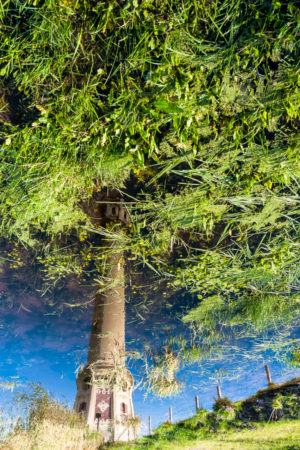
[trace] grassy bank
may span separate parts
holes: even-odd
[[[256,449],[260,448],[263,449],[286,448],[295,449],[300,448],[300,420],[287,420],[283,422],[256,424],[254,429],[247,429],[239,431],[228,430],[227,432],[222,432],[214,434],[204,439],[201,436],[192,438],[183,432],[180,440],[172,440],[164,439],[162,435],[151,440],[147,438],[133,445],[122,446],[122,450],[131,448],[140,449],[148,448],[155,449],[178,449],[182,448],[195,449]],[[121,448],[120,445],[108,447],[114,449]]]
[[[226,433],[219,433],[209,438],[200,440],[196,439],[191,440],[187,438],[180,441],[180,443],[164,441],[163,439],[148,444],[135,445],[134,448],[144,448],[169,449],[169,448],[176,449],[182,448],[197,449],[220,449],[224,450],[231,449],[261,449],[288,448],[292,449],[300,448],[300,420],[295,421],[287,420],[287,421],[276,423],[267,423],[258,425],[255,429],[251,430],[235,431],[230,431]],[[132,448],[128,446],[127,448]]]
[[[83,449],[95,450],[99,448],[102,438],[98,433],[92,433],[88,431],[86,426],[82,424],[58,423],[59,422],[44,419],[43,420],[27,430],[23,429],[18,429],[11,433],[7,439],[0,445],[1,450],[58,450],[76,450]]]
[[[159,449],[178,449],[182,448],[193,449],[220,449],[224,450],[231,449],[267,449],[284,448],[295,449],[300,448],[300,420],[295,421],[287,421],[276,423],[259,424],[255,429],[251,430],[236,431],[232,432],[218,434],[206,439],[182,439],[179,443],[162,440],[164,439],[155,440],[151,443],[146,440],[142,443],[124,447],[121,448],[131,448],[140,449],[144,448]],[[109,447],[115,449],[120,448],[120,446]]]
[[[94,450],[98,449],[103,437],[100,433],[94,433],[89,431],[83,416],[79,415],[53,397],[52,394],[47,393],[41,385],[32,383],[24,391],[16,392],[15,397],[14,420],[18,417],[18,412],[20,413],[19,418],[15,424],[6,436],[1,436],[1,419],[0,422],[0,450],[67,450],[72,450],[85,449]]]
[[[264,449],[283,448],[295,449],[300,447],[300,414],[299,387],[300,379],[298,378],[281,385],[273,385],[242,401],[232,402],[226,398],[216,401],[212,411],[201,409],[191,418],[172,424],[168,422],[164,423],[155,430],[151,436],[147,436],[135,442],[126,445],[118,444],[107,444],[100,448],[121,449],[142,449],[146,448],[157,449],[177,449],[181,448],[198,449],[250,449],[260,448]]]

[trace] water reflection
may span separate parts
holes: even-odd
[[[224,334],[224,340],[212,346],[207,342],[199,341],[197,330],[181,323],[182,313],[194,305],[195,299],[190,295],[181,296],[175,295],[167,301],[146,304],[137,297],[128,295],[125,303],[124,276],[124,254],[111,250],[111,241],[107,246],[104,278],[113,282],[96,295],[94,308],[91,289],[82,287],[79,294],[81,306],[72,307],[69,300],[74,292],[74,288],[65,291],[66,298],[60,310],[45,302],[42,297],[19,289],[11,292],[10,300],[6,296],[8,279],[2,276],[0,289],[3,293],[1,306],[0,333],[0,355],[1,403],[7,405],[11,397],[11,383],[22,385],[28,380],[41,382],[58,397],[65,396],[71,406],[76,396],[75,409],[85,413],[91,428],[102,430],[107,427],[106,438],[131,439],[135,431],[134,426],[125,428],[125,418],[131,419],[136,413],[146,425],[151,415],[153,427],[168,419],[169,407],[172,407],[174,421],[190,416],[195,411],[195,394],[199,396],[199,406],[211,407],[216,395],[216,385],[221,383],[223,394],[234,400],[246,397],[267,384],[263,366],[269,362],[273,380],[280,383],[298,373],[288,365],[288,345],[298,334],[296,324],[290,323],[288,327],[262,334],[251,335],[242,327],[235,333]],[[119,427],[109,429],[107,421],[115,417]],[[126,362],[129,372],[125,367],[125,306],[126,310]],[[76,393],[75,372],[79,372]],[[144,425],[141,431],[146,434],[148,427]],[[166,399],[160,397],[166,394],[173,394]],[[133,390],[133,377],[135,381],[135,390]]]
[[[185,389],[177,396],[165,399],[161,399],[150,393],[145,397],[148,389],[144,382],[145,368],[144,359],[133,359],[134,354],[144,355],[144,346],[158,349],[176,335],[183,335],[187,331],[178,318],[178,308],[163,308],[149,319],[147,326],[136,318],[133,324],[131,304],[126,304],[127,317],[126,342],[127,351],[133,356],[126,362],[134,377],[137,388],[133,393],[135,414],[146,424],[150,414],[153,427],[167,419],[169,406],[173,407],[173,421],[187,417],[193,413],[195,408],[195,395],[198,394],[200,406],[210,408],[216,395],[216,386],[221,378],[223,394],[234,400],[246,397],[267,384],[264,369],[264,362],[269,361],[273,381],[278,382],[284,381],[296,375],[300,371],[292,370],[283,362],[276,359],[276,351],[262,352],[261,348],[265,341],[262,337],[236,340],[228,343],[223,349],[223,359],[211,361],[207,359],[182,367],[177,375],[179,381],[185,382]],[[27,307],[26,299],[16,297],[16,304],[11,310],[1,309],[0,369],[1,379],[23,385],[28,380],[39,381],[59,398],[65,397],[72,407],[76,395],[75,370],[86,361],[93,310],[92,303],[81,308],[65,309],[60,316],[48,315],[53,310],[49,307],[32,309],[32,313],[18,309],[22,300]],[[12,392],[1,389],[1,404],[8,408]],[[255,355],[256,362],[248,358],[251,352]],[[141,431],[146,434],[148,428],[144,425]],[[43,300],[35,297],[36,304]],[[298,335],[294,329],[293,336]]]

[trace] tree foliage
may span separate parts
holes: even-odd
[[[126,197],[132,221],[131,233],[117,235],[121,246],[139,262],[143,262],[174,290],[186,289],[199,295],[200,305],[185,317],[185,321],[201,321],[212,331],[221,317],[225,324],[235,325],[247,321],[260,327],[264,321],[288,319],[297,312],[299,284],[299,57],[297,43],[299,32],[299,8],[294,1],[257,0],[195,1],[175,0],[111,1],[59,0],[9,0],[1,3],[0,54],[1,93],[0,98],[0,232],[5,239],[14,239],[33,249],[44,264],[47,276],[60,277],[90,269],[79,252],[95,260],[100,251],[91,236],[104,232],[93,225],[89,206],[103,187],[120,189]]]

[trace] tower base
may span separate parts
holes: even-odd
[[[84,414],[90,430],[97,431],[103,435],[105,442],[110,441],[129,441],[135,439],[134,413],[132,399],[133,378],[130,372],[126,368],[122,368],[119,375],[111,376],[115,368],[99,368],[85,368],[77,375],[77,393],[74,405],[74,410],[79,413]]]

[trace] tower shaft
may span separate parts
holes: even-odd
[[[102,247],[105,259],[103,263],[103,283],[96,293],[87,362],[86,367],[80,371],[77,377],[77,393],[74,408],[77,412],[84,414],[90,429],[100,431],[103,435],[105,441],[112,440],[118,440],[127,441],[135,438],[135,430],[132,425],[134,418],[134,413],[132,400],[133,378],[125,365],[125,298],[124,257],[123,252],[118,249],[118,243],[105,240]],[[111,222],[128,225],[129,219],[126,211],[121,202],[116,203],[110,202],[101,208],[101,216],[106,224]]]
[[[108,247],[110,254],[106,257],[105,274],[108,284],[104,286],[103,292],[96,293],[92,325],[90,339],[87,363],[88,366],[97,365],[104,367],[113,367],[117,365],[125,365],[125,360],[124,356],[125,350],[125,304],[124,271],[124,265],[123,252],[115,251],[114,245]]]

